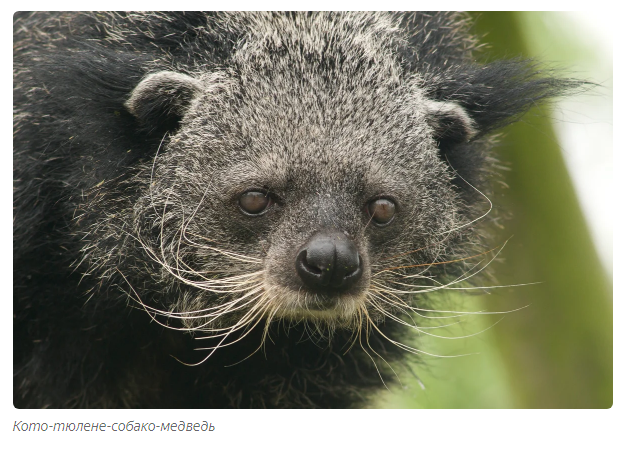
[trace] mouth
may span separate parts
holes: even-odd
[[[265,288],[268,303],[276,309],[275,317],[298,321],[323,321],[337,323],[347,323],[355,320],[365,305],[366,295],[361,293],[321,292],[312,292],[303,288],[296,291],[277,285],[270,285]]]

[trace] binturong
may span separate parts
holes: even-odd
[[[473,59],[478,47],[466,15],[455,13],[53,13],[18,13],[14,17],[14,406],[21,408],[245,408],[360,407],[394,375],[388,365],[405,361],[404,351],[418,352],[406,338],[414,329],[407,314],[430,309],[432,293],[464,281],[479,272],[466,258],[489,251],[481,228],[491,205],[486,195],[494,178],[491,134],[542,100],[575,90],[582,82],[557,78],[529,62],[512,60],[480,65]]]

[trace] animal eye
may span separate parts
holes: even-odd
[[[267,209],[273,202],[271,198],[267,193],[256,190],[250,190],[240,195],[238,202],[240,207],[244,213],[251,215],[256,215],[261,214],[267,210]]]
[[[385,225],[392,221],[395,215],[396,209],[395,203],[390,200],[385,198],[380,198],[382,199],[377,199],[370,202],[367,207],[368,213],[372,220],[377,224],[381,225]]]

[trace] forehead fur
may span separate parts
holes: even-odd
[[[205,144],[216,152],[231,153],[255,163],[257,168],[272,167],[272,171],[283,173],[294,166],[313,179],[321,173],[336,175],[376,174],[389,166],[402,173],[423,168],[428,164],[441,165],[433,158],[438,154],[428,117],[430,103],[415,77],[404,74],[402,64],[391,50],[404,44],[392,20],[375,19],[369,14],[345,15],[314,15],[270,16],[270,21],[249,16],[248,35],[231,59],[231,68],[224,73],[204,76],[207,88],[184,119],[184,139],[196,145]],[[345,27],[354,28],[347,34]]]
[[[359,190],[360,186],[405,187],[412,182],[421,185],[430,179],[428,174],[447,168],[439,158],[431,127],[426,117],[426,101],[418,96],[413,85],[404,85],[392,91],[366,86],[350,91],[339,87],[316,89],[315,84],[320,83],[318,74],[312,69],[305,83],[295,84],[286,80],[287,74],[275,74],[271,77],[232,84],[234,92],[243,92],[243,97],[204,96],[195,103],[179,134],[182,147],[194,149],[201,156],[204,149],[216,161],[218,169],[227,168],[226,163],[237,171],[226,171],[233,179],[250,180],[275,188],[287,186],[340,184],[343,190]]]
[[[245,36],[233,59],[237,63],[245,65],[260,64],[265,63],[268,55],[274,55],[273,61],[288,59],[301,63],[300,54],[308,60],[319,64],[332,66],[337,63],[354,66],[369,62],[378,65],[379,72],[384,72],[385,78],[398,70],[394,55],[395,49],[404,45],[404,41],[400,38],[399,21],[393,17],[364,12],[352,12],[341,14],[323,13],[307,13],[277,14],[269,13],[233,15],[227,18],[229,25],[245,31]]]

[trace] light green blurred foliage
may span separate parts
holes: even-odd
[[[504,176],[505,187],[494,202],[512,214],[495,233],[500,245],[509,240],[499,256],[491,265],[497,285],[538,284],[494,289],[484,296],[470,296],[470,291],[432,298],[431,305],[463,312],[508,312],[504,316],[473,314],[451,319],[415,321],[430,326],[460,322],[447,328],[423,330],[440,336],[461,337],[485,331],[473,336],[450,340],[423,335],[408,338],[412,345],[434,355],[465,355],[452,358],[437,358],[425,355],[411,355],[408,364],[392,364],[400,380],[390,384],[373,402],[373,407],[404,408],[609,408],[612,404],[612,292],[610,280],[599,262],[554,134],[547,106],[539,106],[506,130],[497,151],[499,159],[511,168]],[[555,59],[555,69],[579,69],[579,64],[592,62],[591,54],[583,47],[583,36],[576,37],[565,28],[564,16],[547,13],[492,12],[474,14],[477,31],[489,46],[485,52],[495,58],[530,57]]]

